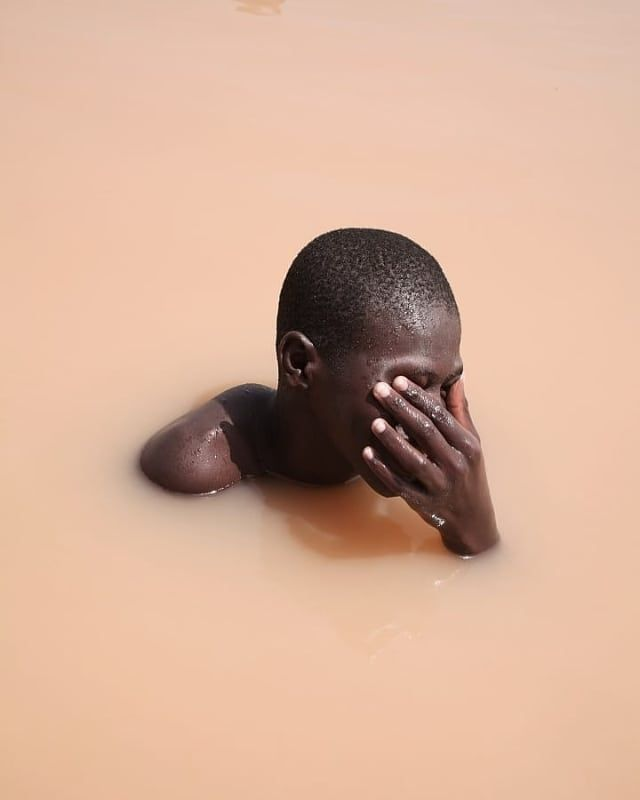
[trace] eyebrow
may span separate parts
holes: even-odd
[[[453,382],[461,376],[463,372],[463,364],[462,364],[450,374],[442,380],[442,384],[445,385]],[[430,382],[435,379],[435,380],[439,380],[439,375],[422,367],[415,370],[415,373],[426,377]]]

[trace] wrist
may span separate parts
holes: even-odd
[[[455,554],[464,557],[475,556],[495,546],[499,540],[499,535],[493,510],[487,519],[471,519],[458,523],[454,520],[446,520],[438,529],[443,543],[446,548]]]

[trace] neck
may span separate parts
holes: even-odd
[[[311,484],[324,485],[343,483],[355,474],[351,466],[338,451],[323,431],[307,405],[298,394],[280,386],[272,402],[269,417],[269,431],[264,462],[267,472],[293,480]]]

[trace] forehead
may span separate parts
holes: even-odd
[[[422,373],[430,373],[444,378],[462,367],[459,353],[461,333],[460,322],[458,316],[444,309],[435,309],[418,325],[406,326],[395,324],[392,320],[379,317],[366,328],[366,347],[354,354],[359,368],[381,373],[394,372],[399,375],[405,372]]]
[[[371,350],[382,357],[393,357],[417,355],[423,358],[428,357],[441,358],[457,353],[460,345],[461,329],[458,316],[444,309],[435,308],[417,324],[408,325],[396,324],[392,319],[380,317],[373,321],[370,333]]]

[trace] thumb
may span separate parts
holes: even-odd
[[[456,420],[465,428],[475,433],[475,428],[470,415],[468,401],[466,397],[464,385],[464,380],[462,377],[452,385],[447,395],[447,407]]]

